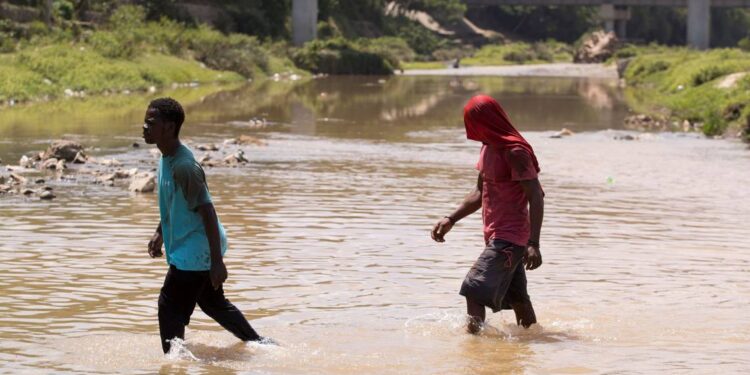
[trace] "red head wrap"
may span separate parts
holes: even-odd
[[[535,168],[539,172],[539,168],[537,159],[531,146],[516,129],[511,122],[509,117],[496,100],[489,96],[485,95],[478,95],[471,98],[464,108],[464,122],[468,139],[478,141],[489,145],[507,149],[509,148],[518,147],[522,148],[530,154]]]

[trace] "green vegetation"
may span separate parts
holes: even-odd
[[[414,61],[412,62],[402,62],[401,67],[406,70],[425,69],[444,69],[449,65],[444,62],[440,61]]]
[[[399,61],[396,57],[387,52],[386,48],[388,44],[381,41],[368,42],[364,41],[352,41],[341,38],[335,38],[326,40],[317,40],[306,43],[303,47],[293,52],[292,59],[298,67],[315,73],[334,74],[345,74],[386,75],[391,74],[398,65]]]
[[[600,23],[598,19],[598,7],[594,6],[517,6],[489,6],[472,8],[468,10],[467,17],[480,27],[499,31],[516,39],[532,41],[541,41],[549,39],[553,39],[569,43],[573,43],[585,33],[599,27]]]
[[[460,57],[462,66],[528,64],[572,61],[573,43],[598,24],[596,7],[512,6],[466,7],[461,0],[319,0],[319,39],[299,48],[289,47],[291,2],[272,0],[236,0],[206,2],[211,19],[202,21],[179,0],[135,0],[121,7],[122,2],[99,0],[10,0],[8,4],[34,6],[51,16],[39,21],[22,24],[0,19],[0,103],[35,100],[63,96],[139,90],[190,83],[239,82],[283,72],[305,73],[298,69],[327,74],[390,74],[398,68],[442,68],[449,61]],[[705,134],[721,134],[731,125],[750,123],[750,78],[742,74],[750,70],[750,12],[740,9],[716,9],[712,9],[712,44],[740,47],[737,49],[700,52],[677,48],[628,46],[617,51],[614,58],[633,58],[624,76],[630,85],[626,96],[637,111],[661,114],[702,124]],[[630,37],[669,44],[684,43],[684,9],[635,7],[628,28]],[[405,11],[426,11],[447,28],[458,24],[464,16],[482,28],[498,31],[500,36],[467,41],[438,34],[407,17]],[[397,5],[386,14],[386,4]]]
[[[114,117],[129,119],[133,121],[120,122],[118,126],[130,126],[142,119],[144,109],[150,101],[160,96],[168,96],[178,99],[186,108],[203,103],[218,95],[225,95],[240,86],[249,86],[241,82],[229,84],[208,84],[191,88],[185,87],[161,90],[154,93],[144,93],[140,95],[120,95],[94,96],[83,99],[57,100],[35,104],[3,108],[0,112],[0,133],[13,131],[13,127],[22,127],[24,133],[35,134],[41,137],[60,137],[67,133],[84,131],[91,134],[106,135],[112,133],[108,120]],[[199,112],[191,112],[189,121],[210,121],[210,117]],[[243,103],[247,107],[252,107],[253,104]]]
[[[177,84],[218,82],[222,83],[262,77],[274,72],[297,71],[282,49],[275,49],[262,45],[256,38],[242,34],[224,34],[204,25],[192,27],[167,19],[147,22],[145,8],[133,6],[123,6],[114,11],[107,22],[93,30],[60,27],[48,28],[39,21],[24,27],[6,22],[0,23],[0,30],[16,38],[3,40],[2,50],[7,53],[0,55],[0,102],[25,101],[71,95],[140,90]]]
[[[486,45],[479,50],[471,57],[462,60],[462,65],[499,65],[522,64],[547,63],[558,62],[572,62],[573,58],[573,51],[572,47],[566,44],[551,40],[546,42],[528,43],[521,42],[498,45]]]
[[[681,48],[630,48],[630,52],[636,55],[625,71],[625,78],[630,86],[627,95],[631,106],[640,112],[657,113],[666,110],[668,116],[702,124],[702,131],[707,135],[721,135],[731,126],[743,126],[750,129],[750,74],[750,53],[735,49],[720,49],[702,52]]]

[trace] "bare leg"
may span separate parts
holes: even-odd
[[[471,334],[478,334],[481,330],[484,324],[485,316],[485,307],[482,305],[467,297],[466,299],[467,303],[467,313],[469,316],[467,327],[467,332]]]
[[[533,324],[537,323],[535,313],[531,301],[512,303],[511,306],[514,311],[518,325],[521,325],[525,328],[529,328]]]

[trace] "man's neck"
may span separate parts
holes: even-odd
[[[158,148],[161,152],[163,156],[173,156],[176,152],[181,143],[178,138],[174,138],[157,145]]]

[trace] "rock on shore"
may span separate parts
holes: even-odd
[[[81,161],[85,161],[83,154],[83,146],[79,143],[67,140],[56,140],[51,144],[42,157],[43,161],[52,158],[65,160],[67,162],[73,162],[77,160]]]
[[[585,39],[574,55],[574,62],[579,63],[602,63],[611,57],[619,46],[619,42],[614,32],[596,31],[589,35],[589,37]]]
[[[156,187],[156,179],[154,173],[146,173],[140,174],[134,176],[129,186],[129,190],[133,192],[142,193],[149,193],[154,191]]]

